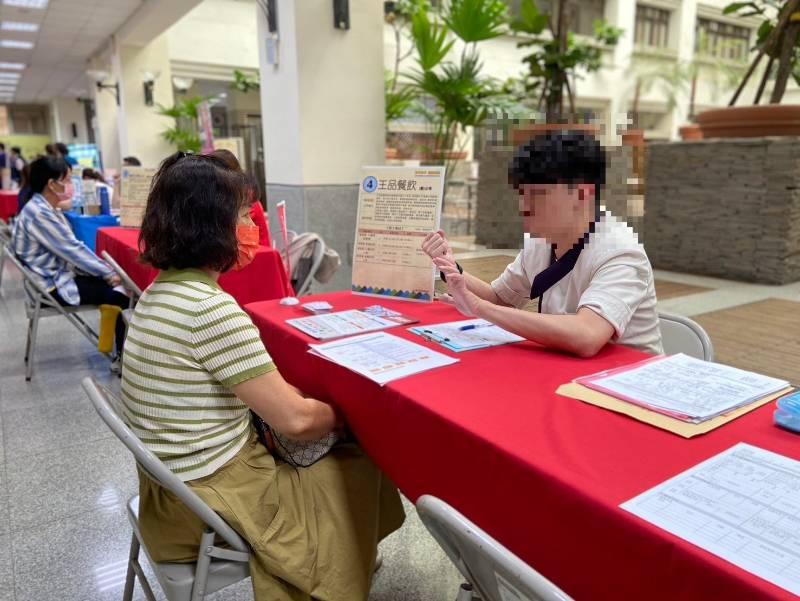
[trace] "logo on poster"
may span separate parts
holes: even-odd
[[[375,192],[378,186],[378,182],[376,178],[372,176],[369,176],[364,179],[362,186],[364,191],[368,193]]]

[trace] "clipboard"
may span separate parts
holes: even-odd
[[[697,424],[682,421],[654,411],[623,401],[573,382],[560,386],[555,392],[561,396],[574,399],[621,414],[688,439],[707,433],[791,392],[795,389],[788,387],[776,393],[769,395],[731,412]]]

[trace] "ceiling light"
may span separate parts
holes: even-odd
[[[3,21],[0,25],[0,30],[8,31],[29,32],[37,32],[39,28],[39,25],[35,23],[20,22],[10,21]]]
[[[11,39],[2,39],[0,42],[0,47],[7,48],[25,49],[29,49],[33,48],[34,42]]]
[[[3,0],[3,5],[22,8],[37,9],[45,9],[48,4],[48,0]]]
[[[23,63],[9,62],[0,62],[0,69],[20,70],[24,70],[27,66]]]
[[[19,73],[11,72],[0,72],[0,80],[17,80],[21,77]]]

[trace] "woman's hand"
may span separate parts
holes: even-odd
[[[464,275],[460,273],[454,261],[450,261],[445,258],[436,258],[433,262],[446,277],[448,292],[452,298],[457,309],[463,314],[468,317],[474,317],[477,313],[481,299],[471,292],[468,289]]]
[[[455,259],[451,249],[442,229],[437,231],[427,234],[422,244],[422,249],[431,259],[444,258],[449,260],[455,263]]]

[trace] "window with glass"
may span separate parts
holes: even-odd
[[[744,61],[747,57],[750,46],[750,29],[728,23],[705,18],[697,18],[696,52],[717,58],[738,61]]]
[[[663,9],[639,4],[636,8],[635,27],[635,31],[634,40],[636,45],[645,47],[658,48],[667,48],[669,43],[669,31],[670,11]]]
[[[575,33],[590,36],[594,36],[594,21],[604,19],[605,13],[605,5],[604,0],[568,0],[564,10],[565,19],[568,25],[568,30]],[[558,4],[548,0],[536,0],[537,6],[541,12],[550,14],[555,22],[557,15],[552,14],[552,11],[558,9]]]

